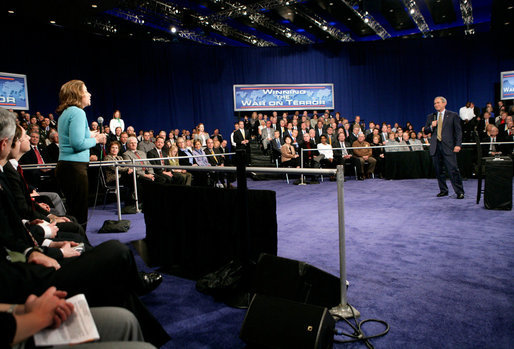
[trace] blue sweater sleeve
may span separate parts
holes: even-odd
[[[84,111],[77,108],[77,112],[72,115],[70,119],[69,131],[70,129],[69,138],[70,144],[75,152],[80,152],[91,148],[96,145],[96,141],[94,138],[90,138],[90,134],[87,123],[87,119],[85,115]]]

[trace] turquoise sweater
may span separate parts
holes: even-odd
[[[89,149],[95,146],[96,142],[95,138],[90,138],[90,133],[86,116],[84,110],[75,106],[71,106],[64,110],[58,121],[59,146],[60,150],[59,161],[88,162],[90,154]]]

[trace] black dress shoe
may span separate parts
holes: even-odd
[[[143,287],[141,293],[140,291],[140,295],[148,294],[154,290],[162,283],[163,279],[163,278],[162,274],[155,272],[145,273],[147,272],[140,272],[140,276],[142,281]]]
[[[465,194],[461,193],[459,194],[458,194],[456,198],[459,199],[464,199],[464,195]]]
[[[448,195],[448,192],[444,192],[442,191],[438,193],[437,196],[438,197],[443,197]]]

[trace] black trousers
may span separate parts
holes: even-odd
[[[446,178],[443,172],[443,166],[445,166],[447,170],[453,188],[456,194],[464,194],[462,179],[459,170],[457,162],[456,153],[452,152],[451,154],[445,154],[441,142],[437,141],[437,146],[436,151],[432,158],[440,191],[443,192],[448,192],[448,188],[446,182]]]
[[[87,170],[90,163],[84,162],[58,161],[56,169],[56,177],[61,190],[66,200],[67,211],[69,215],[74,216],[82,227],[86,230],[88,215],[88,175]]]

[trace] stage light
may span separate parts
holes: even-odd
[[[97,8],[98,6],[96,4],[92,4],[91,7],[93,8]]]
[[[12,10],[8,10],[9,15],[10,14],[14,14],[15,12]]]
[[[54,20],[50,20],[50,24],[55,24],[56,22]]]

